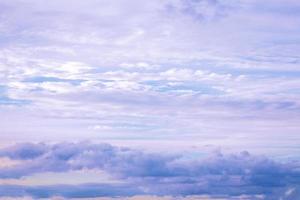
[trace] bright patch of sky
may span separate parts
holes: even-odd
[[[284,132],[288,135],[298,133],[300,88],[299,73],[299,32],[300,22],[298,18],[299,3],[293,0],[283,1],[276,0],[260,1],[251,0],[247,1],[171,0],[146,2],[121,0],[112,2],[88,0],[84,1],[62,1],[40,2],[32,0],[26,1],[19,0],[5,1],[1,2],[0,46],[1,97],[1,114],[7,116],[2,125],[4,139],[7,135],[28,135],[33,140],[40,137],[62,139],[67,132],[75,138],[90,137],[126,138],[127,132],[139,138],[159,137],[186,139],[187,135],[198,138],[203,136],[218,137],[255,137],[257,133],[270,135]],[[22,128],[13,125],[14,119],[21,120]],[[76,126],[81,134],[74,130],[72,123]]]

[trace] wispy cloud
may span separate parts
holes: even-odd
[[[47,197],[55,194],[68,198],[75,197],[79,191],[89,195],[94,192],[100,196],[130,195],[133,199],[145,194],[148,198],[172,198],[177,195],[201,195],[193,198],[205,198],[234,199],[271,199],[277,197],[284,199],[296,199],[299,192],[299,174],[298,170],[300,117],[300,83],[299,79],[300,23],[299,19],[300,5],[297,0],[154,0],[150,1],[64,0],[41,1],[33,0],[0,0],[0,7],[0,136],[1,146],[14,145],[1,150],[0,177],[8,183],[13,179],[19,180],[39,174],[52,173],[67,173],[84,169],[104,171],[123,182],[118,185],[111,183],[42,186],[3,184],[0,188],[1,195]],[[71,143],[83,140],[97,142],[101,141],[160,152],[166,151],[166,154],[150,153],[130,148],[121,148],[105,144]],[[197,149],[223,148],[227,153],[208,155],[204,158],[187,159],[195,156]],[[248,154],[242,150],[267,155],[263,157]]]

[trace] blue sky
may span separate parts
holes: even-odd
[[[117,197],[123,199],[275,199],[299,199],[300,89],[300,17],[300,2],[296,0],[156,0],[149,1],[133,0],[55,0],[49,1],[27,0],[0,0],[0,161],[0,195],[4,198],[90,198],[109,199]],[[220,180],[225,182],[219,186],[214,184]],[[113,157],[102,162],[109,154]]]

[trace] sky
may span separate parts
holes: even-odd
[[[112,199],[147,200],[295,200],[300,198],[300,12],[300,1],[296,0],[118,0],[0,0],[0,199],[84,199],[105,200]]]

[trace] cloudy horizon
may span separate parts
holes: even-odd
[[[76,198],[146,200],[236,199],[251,200],[295,200],[300,198],[300,66],[300,2],[296,0],[155,0],[148,1],[134,0],[54,0],[50,1],[28,0],[0,0],[0,199],[71,199]]]

